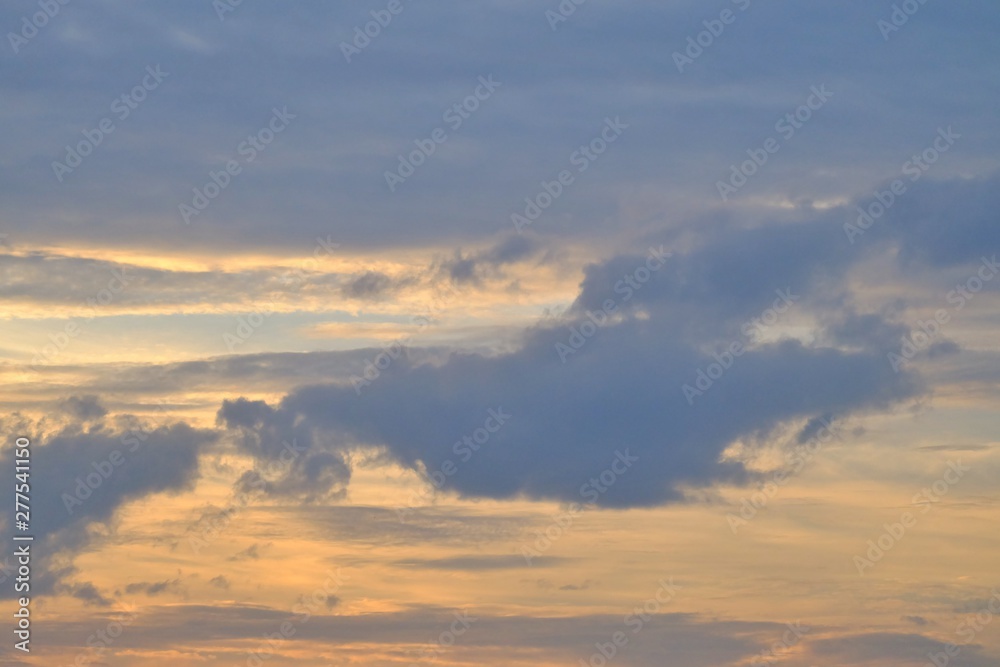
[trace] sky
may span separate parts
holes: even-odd
[[[0,600],[6,625],[2,666],[368,666],[989,667],[1000,664],[999,534],[1000,262],[999,6],[963,0],[764,2],[760,0],[532,0],[332,2],[13,0],[0,8],[0,431],[0,470],[13,487],[22,457],[30,461],[30,526],[19,528],[12,501],[0,520]],[[20,588],[19,557],[30,531],[30,588]],[[30,643],[16,635],[19,610],[30,610]]]

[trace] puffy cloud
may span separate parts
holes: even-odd
[[[217,433],[193,428],[183,423],[154,426],[132,419],[133,427],[112,426],[102,422],[90,423],[85,430],[77,424],[64,425],[55,431],[45,431],[32,422],[4,423],[5,428],[31,438],[31,531],[40,543],[42,556],[36,563],[34,582],[39,591],[51,591],[56,586],[85,601],[101,604],[104,598],[91,584],[63,585],[60,581],[72,573],[71,558],[93,539],[92,523],[111,524],[117,510],[126,503],[159,492],[179,492],[191,489],[199,473],[199,455],[217,440]],[[0,458],[0,464],[12,470],[13,448],[6,448]],[[1,555],[8,564],[13,547],[8,544]],[[96,399],[83,402],[91,406],[100,404]],[[9,517],[5,517],[6,530],[10,530]]]
[[[356,445],[380,445],[405,465],[425,471],[438,486],[472,497],[510,498],[524,496],[625,507],[680,501],[688,488],[749,481],[750,475],[740,462],[722,459],[724,450],[738,439],[765,435],[785,425],[808,422],[803,433],[816,429],[817,421],[888,408],[923,391],[917,374],[894,371],[884,357],[906,329],[881,314],[855,312],[844,277],[859,259],[839,228],[843,210],[803,222],[733,232],[674,255],[657,246],[652,253],[622,255],[588,267],[577,301],[565,319],[526,331],[519,349],[499,354],[455,353],[439,363],[420,363],[402,355],[357,388],[344,383],[300,387],[275,405],[239,399],[224,402],[219,420],[237,433],[244,450],[262,459],[273,459],[287,441],[333,453],[338,474],[330,474],[328,488],[349,479],[342,453]],[[811,342],[778,334],[768,339],[746,324],[769,309],[809,323]],[[286,479],[287,488],[313,488],[300,469]],[[614,463],[621,454],[638,465]]]

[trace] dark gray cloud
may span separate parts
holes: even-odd
[[[87,605],[102,607],[107,607],[111,605],[111,600],[107,598],[97,589],[95,585],[89,582],[77,584],[60,584],[55,587],[55,592],[66,594],[83,601]]]
[[[174,579],[157,582],[135,582],[126,585],[124,589],[126,595],[133,595],[141,593],[150,596],[156,596],[165,593],[179,593],[183,591],[179,579]]]
[[[987,176],[943,181],[928,180],[919,182],[887,209],[883,219],[876,221],[871,228],[874,238],[895,242],[899,249],[899,261],[917,272],[928,266],[945,267],[978,262],[983,255],[991,259],[1000,248],[1000,174],[994,173]]]
[[[809,643],[810,654],[817,660],[831,660],[840,665],[869,665],[878,660],[889,661],[894,664],[908,664],[921,665],[929,663],[931,654],[941,654],[946,658],[950,657],[945,652],[948,642],[913,633],[874,632],[844,637],[818,639]],[[995,664],[995,659],[983,653],[982,646],[966,644],[962,646],[957,657],[951,656],[947,663],[959,667],[987,667]]]
[[[101,403],[99,397],[92,395],[84,396],[72,396],[59,402],[58,405],[59,409],[77,421],[90,421],[99,419],[107,414],[107,410]]]
[[[481,239],[506,226],[509,214],[568,163],[570,153],[595,135],[605,116],[621,114],[631,130],[537,223],[564,234],[612,233],[622,200],[643,199],[632,221],[700,196],[711,196],[731,165],[774,132],[774,121],[803,102],[811,85],[828,84],[836,96],[748,185],[740,197],[787,197],[795,201],[857,193],[892,173],[943,124],[952,123],[964,133],[961,153],[939,168],[950,173],[977,169],[994,159],[999,144],[992,123],[980,110],[996,107],[996,90],[977,83],[989,79],[996,55],[997,8],[968,1],[939,7],[930,3],[887,43],[875,24],[891,12],[889,3],[844,2],[834,6],[778,7],[756,2],[681,75],[672,57],[718,13],[694,2],[632,2],[588,5],[552,32],[543,6],[528,2],[489,2],[472,9],[456,2],[410,5],[350,64],[339,46],[368,20],[370,7],[312,1],[295,7],[242,5],[220,22],[211,3],[183,2],[134,8],[110,1],[68,7],[18,54],[4,48],[3,121],[24,131],[6,138],[1,183],[10,218],[25,221],[20,236],[30,244],[57,238],[107,244],[153,243],[191,248],[300,247],[325,234],[358,246],[400,246],[447,239]],[[287,130],[238,176],[191,226],[184,225],[177,211],[249,134],[261,128],[276,105],[298,115]],[[504,86],[455,132],[404,186],[390,194],[383,177],[401,155],[442,123],[442,111],[469,94],[479,76],[493,73]],[[116,121],[116,130],[60,185],[50,166],[105,116]],[[159,64],[170,74],[128,118],[118,120],[109,105],[141,80],[146,66]],[[24,10],[13,4],[0,9],[0,25],[18,26]],[[922,48],[927,43],[949,43],[950,59],[934,58]]]
[[[394,280],[385,274],[374,271],[368,271],[347,281],[341,290],[344,295],[350,298],[373,298],[385,296],[396,284]]]
[[[885,356],[906,329],[885,314],[855,312],[844,278],[859,257],[841,233],[842,209],[804,222],[736,231],[665,259],[637,285],[622,282],[650,265],[645,254],[623,255],[589,267],[570,316],[555,326],[547,323],[526,332],[519,350],[496,355],[456,353],[437,363],[420,363],[404,356],[394,361],[360,391],[346,384],[307,386],[292,391],[277,405],[241,400],[225,401],[218,419],[237,434],[244,449],[262,459],[273,458],[284,442],[297,441],[335,455],[360,444],[383,446],[403,464],[441,476],[440,484],[463,495],[508,498],[522,495],[623,507],[683,500],[685,487],[749,481],[748,472],[737,462],[719,460],[723,450],[739,437],[763,435],[791,421],[827,419],[887,408],[924,390],[917,374],[893,371]],[[777,305],[801,317],[819,319],[819,338],[808,344],[787,337],[767,343],[744,325]],[[624,480],[605,489],[596,481],[622,451],[642,462],[618,473]],[[485,424],[491,410],[503,411],[510,419],[474,447],[464,441]],[[339,469],[328,484],[347,482],[349,470]],[[301,488],[302,471],[288,476],[287,486]],[[733,340],[744,346],[735,356],[726,351]],[[607,314],[594,315],[612,301]]]
[[[309,501],[326,500],[343,496],[352,474],[344,453],[322,449],[320,443],[315,442],[315,430],[297,423],[289,413],[275,410],[262,401],[237,400],[225,402],[218,415],[219,423],[239,433],[236,442],[240,450],[253,456],[262,466],[242,476],[237,485],[241,491],[261,490],[273,495],[297,497]]]
[[[485,277],[496,277],[500,268],[505,265],[527,260],[533,255],[539,252],[541,244],[536,238],[526,235],[515,235],[507,237],[487,249],[466,255],[459,248],[455,251],[454,256],[442,263],[442,270],[451,281],[461,284],[466,283],[477,284]]]
[[[492,661],[513,660],[586,661],[595,649],[595,642],[607,642],[615,631],[624,631],[628,639],[627,649],[617,658],[625,664],[646,667],[665,665],[665,659],[694,667],[748,664],[788,631],[786,624],[715,619],[684,613],[656,613],[625,624],[622,614],[589,614],[544,618],[516,615],[497,616],[469,608],[458,610],[427,605],[393,612],[356,615],[329,615],[317,604],[286,609],[247,605],[149,605],[115,644],[121,651],[158,647],[164,634],[185,637],[188,650],[217,656],[229,654],[234,661],[247,654],[243,645],[231,649],[218,645],[225,640],[242,643],[273,632],[284,622],[294,622],[296,648],[313,643],[346,652],[357,642],[373,645],[421,644],[450,626],[458,612],[470,620],[469,630],[448,649],[447,658],[471,664],[487,664]],[[833,660],[843,665],[902,664],[922,665],[928,660],[927,653],[943,651],[946,643],[917,633],[853,633],[849,630],[815,626],[807,621],[798,625],[805,631],[800,646],[780,657],[793,667],[807,667],[817,660]],[[93,631],[94,621],[52,621],[44,637],[50,646],[74,646]],[[949,664],[965,667],[988,667],[989,663],[980,646],[968,645]],[[291,642],[273,647],[276,658],[293,646]]]
[[[51,591],[64,578],[73,573],[71,558],[96,538],[89,529],[93,523],[110,524],[123,504],[157,492],[178,492],[191,489],[198,476],[200,454],[216,441],[217,433],[192,428],[182,423],[154,426],[136,420],[133,428],[119,429],[103,422],[89,423],[85,429],[75,425],[64,426],[54,431],[40,431],[35,423],[5,420],[5,429],[31,438],[31,463],[34,473],[31,478],[31,530],[41,547],[42,557],[35,562],[34,584],[40,592]],[[86,601],[100,604],[104,597],[89,584],[68,584],[61,588]],[[0,463],[12,469],[12,448],[5,448]],[[14,547],[7,545],[0,556],[9,557]],[[11,517],[4,517],[4,524],[9,531]]]

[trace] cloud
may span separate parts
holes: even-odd
[[[256,560],[260,558],[260,554],[259,551],[260,547],[258,544],[254,544],[249,547],[235,554],[227,559],[231,561]]]
[[[903,620],[919,626],[925,626],[930,622],[925,618],[918,615],[905,615],[900,618]]]
[[[1000,213],[1000,174],[994,173],[973,178],[920,181],[888,208],[884,220],[876,221],[872,228],[874,237],[895,242],[899,249],[899,261],[904,266],[916,270],[926,267],[949,267],[971,262],[978,263],[982,256],[992,257],[1000,246],[1000,228],[997,224],[997,218]]]
[[[43,430],[40,423],[9,420],[3,426],[31,438],[31,460],[33,470],[45,473],[32,475],[31,529],[37,540],[42,543],[42,556],[35,564],[34,583],[39,591],[49,591],[64,578],[72,574],[71,558],[95,538],[89,529],[92,523],[110,524],[123,504],[159,492],[179,492],[191,489],[198,476],[200,454],[214,444],[218,434],[179,423],[156,426],[135,419],[131,428],[112,427],[102,422],[89,422],[86,431],[77,423],[52,431]],[[86,584],[70,586],[71,593],[99,603],[99,594]],[[12,448],[7,448],[0,457],[0,465],[11,466]],[[14,547],[7,545],[1,555],[8,560]]]
[[[459,249],[455,250],[453,258],[444,261],[441,266],[442,271],[453,283],[478,285],[485,277],[497,277],[499,270],[505,265],[525,261],[540,250],[540,244],[537,239],[527,235],[510,235],[487,249],[466,255]]]
[[[874,664],[923,666],[929,662],[929,654],[945,654],[947,643],[923,635],[908,633],[874,632],[841,637],[818,639],[809,643],[810,655],[817,660],[825,660],[840,665],[869,665]],[[953,664],[963,667],[987,667],[996,661],[983,654],[981,646],[964,644],[958,657],[953,660]]]
[[[102,595],[93,583],[86,582],[78,584],[60,584],[55,587],[56,593],[68,594],[75,598],[83,601],[85,605],[103,607],[111,606],[111,600]]]
[[[323,450],[312,429],[295,423],[288,413],[273,409],[262,401],[237,400],[225,402],[219,412],[218,421],[237,434],[235,440],[239,449],[268,465],[256,474],[245,475],[239,484],[245,492],[253,489],[257,479],[262,479],[266,491],[273,495],[299,497],[308,500],[328,499],[342,496],[350,479],[351,470],[342,452]]]
[[[149,596],[156,596],[163,593],[180,593],[182,590],[179,579],[175,579],[158,582],[137,582],[125,585],[125,593],[131,595],[139,593],[144,593]]]
[[[73,396],[59,402],[58,406],[60,410],[64,412],[72,418],[82,422],[95,420],[99,419],[107,414],[107,410],[100,402],[99,398],[94,395],[87,395],[85,396]]]
[[[341,289],[344,296],[354,299],[367,299],[381,297],[391,290],[396,283],[388,276],[382,273],[374,271],[368,271],[358,276],[349,279]]]
[[[437,363],[420,363],[401,355],[359,391],[347,384],[304,386],[289,393],[277,404],[239,399],[225,401],[218,418],[258,460],[273,459],[283,444],[298,441],[308,452],[327,451],[335,468],[318,491],[340,488],[350,477],[343,453],[359,445],[383,447],[404,465],[430,473],[447,470],[438,484],[467,497],[556,499],[624,508],[683,501],[685,489],[749,481],[752,477],[739,461],[722,460],[722,452],[737,439],[765,435],[786,424],[884,410],[925,390],[915,372],[895,372],[885,360],[905,328],[879,313],[856,313],[844,278],[858,258],[839,230],[842,210],[802,222],[733,232],[679,253],[624,254],[587,267],[579,297],[566,318],[527,330],[518,349],[493,355],[457,352]],[[811,341],[778,334],[768,339],[746,325],[778,306],[788,317],[809,324]],[[491,409],[511,417],[474,447],[465,441],[487,422]],[[599,482],[621,452],[641,462],[621,474],[622,483]],[[300,469],[285,480],[286,487],[311,489]],[[714,364],[721,373],[700,379]],[[739,353],[727,352],[734,340],[742,345]],[[622,279],[646,276],[637,284]]]

